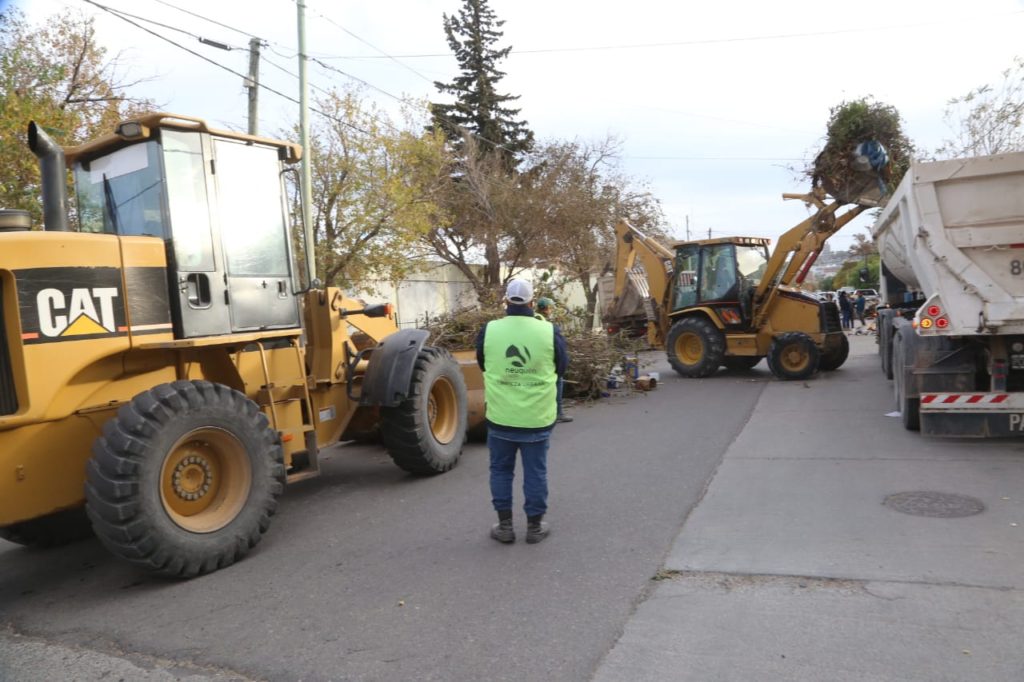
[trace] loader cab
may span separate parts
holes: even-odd
[[[288,154],[282,147],[249,136],[211,133],[204,125],[189,128],[145,127],[145,136],[79,155],[73,165],[78,201],[80,231],[128,236],[153,236],[165,241],[167,256],[166,280],[176,339],[300,326],[299,302],[293,294],[293,272],[286,197],[282,177],[282,162]]]
[[[710,307],[716,310],[724,324],[740,327],[748,325],[752,316],[752,297],[766,269],[768,261],[767,239],[751,238],[727,238],[675,244],[675,278],[672,305],[673,314],[698,306]]]

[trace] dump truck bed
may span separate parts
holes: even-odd
[[[1024,333],[1024,153],[1009,154],[913,164],[871,230],[885,264],[893,274],[909,286],[925,293],[925,308],[941,310],[948,317],[948,325],[934,331],[947,336]]]

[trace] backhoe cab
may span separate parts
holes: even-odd
[[[617,249],[614,296],[605,311],[606,320],[626,324],[640,320],[646,324],[648,340],[654,347],[665,347],[670,365],[683,377],[707,377],[723,367],[732,370],[750,369],[765,357],[771,372],[780,379],[804,379],[820,370],[831,371],[844,364],[850,347],[841,327],[837,308],[791,286],[802,282],[827,239],[866,207],[858,205],[835,217],[841,202],[826,204],[820,192],[806,195],[789,195],[816,207],[816,213],[783,235],[776,250],[769,256],[767,238],[739,237],[677,242],[668,249],[622,219],[617,225]]]
[[[283,486],[319,474],[319,450],[337,441],[377,433],[398,466],[417,475],[448,471],[459,459],[469,422],[482,420],[479,378],[470,370],[474,392],[468,393],[463,369],[447,352],[424,345],[427,331],[398,330],[388,305],[366,306],[331,287],[301,289],[296,277],[283,173],[302,155],[295,144],[212,129],[199,119],[158,113],[120,124],[115,133],[76,148],[62,149],[33,123],[28,145],[40,160],[46,231],[30,231],[19,215],[0,236],[0,537],[25,544],[57,544],[94,531],[113,553],[157,574],[189,577],[224,567],[243,557],[266,531]],[[65,191],[66,165],[70,163],[77,190],[77,231],[69,230]]]

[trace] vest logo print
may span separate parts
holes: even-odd
[[[123,335],[128,333],[125,320],[125,304],[120,269],[111,267],[67,267],[22,270],[15,272],[22,326],[22,342],[28,344],[83,340]]]
[[[523,346],[521,351],[516,345],[511,345],[506,349],[505,358],[513,358],[511,363],[514,367],[523,368],[532,357],[528,347]]]

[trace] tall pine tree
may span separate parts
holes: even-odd
[[[499,93],[497,86],[505,74],[497,68],[498,62],[506,57],[512,46],[499,49],[495,45],[503,35],[500,29],[505,21],[497,19],[486,0],[463,0],[463,6],[455,17],[444,14],[444,27],[448,43],[460,66],[460,74],[450,83],[434,82],[440,93],[455,95],[455,102],[451,104],[433,103],[431,107],[434,122],[458,148],[462,150],[463,135],[467,132],[478,138],[478,148],[482,154],[495,150],[500,153],[507,168],[514,169],[520,155],[532,149],[534,137],[525,120],[515,120],[520,110],[506,106],[520,97]]]

